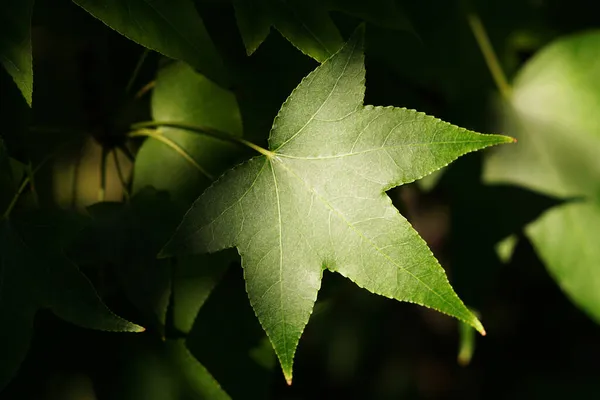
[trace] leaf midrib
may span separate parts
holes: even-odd
[[[447,145],[475,143],[489,142],[490,144],[494,144],[495,142],[486,138],[479,140],[447,141],[445,142],[426,142],[406,143],[394,146],[383,146],[352,153],[341,154],[326,156],[296,156],[280,153],[276,153],[277,157],[282,158],[286,158],[302,160],[320,160],[335,159],[360,155],[376,151],[383,151],[391,149],[398,149],[407,147],[411,147],[435,145]]]

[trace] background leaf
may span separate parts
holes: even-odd
[[[158,132],[184,150],[200,166],[200,170],[174,150],[163,143],[151,138],[145,141],[137,154],[134,172],[134,193],[148,186],[168,192],[175,203],[184,209],[223,171],[236,159],[238,146],[197,133],[175,128],[161,127]],[[157,77],[152,99],[152,116],[155,121],[181,123],[220,130],[236,136],[242,136],[242,127],[241,118],[235,97],[232,93],[218,86],[182,62],[171,64],[161,69]]]
[[[115,30],[132,40],[146,47],[178,60],[183,60],[215,81],[225,83],[227,78],[222,62],[205,28],[202,20],[198,14],[191,0],[161,0],[157,1],[141,0],[74,0],[74,2]]]
[[[526,228],[526,232],[553,277],[568,296],[597,321],[600,321],[600,272],[598,268],[600,258],[593,240],[597,235],[597,227],[593,224],[600,219],[600,210],[597,205],[600,193],[600,165],[597,152],[600,147],[600,120],[597,110],[600,103],[600,72],[594,65],[600,54],[600,31],[596,30],[564,37],[548,45],[530,60],[515,79],[514,91],[510,108],[504,113],[508,129],[519,139],[519,147],[513,152],[499,151],[491,154],[486,161],[484,175],[488,183],[511,183],[565,199],[579,198],[583,201],[550,210]]]
[[[31,44],[31,20],[34,0],[4,0],[0,6],[0,61],[4,67],[12,77],[30,107],[32,103],[33,83],[32,49]]]
[[[0,318],[3,328],[0,334],[0,342],[2,346],[3,361],[0,365],[0,386],[3,387],[14,374],[23,359],[30,340],[34,316],[39,308],[50,308],[58,316],[77,325],[88,328],[115,331],[139,332],[144,329],[115,315],[101,301],[91,284],[61,252],[61,247],[55,248],[53,252],[47,251],[52,248],[47,239],[41,240],[41,233],[53,232],[57,241],[54,245],[59,246],[64,235],[48,226],[48,219],[30,221],[18,230],[13,222],[5,220],[0,223],[0,274],[2,278],[2,285],[0,289]],[[64,229],[67,221],[63,220],[60,229]]]
[[[144,338],[147,340],[130,343],[129,347],[122,349],[123,354],[118,367],[122,372],[119,376],[129,378],[122,381],[117,390],[112,390],[109,394],[112,398],[125,400],[137,397],[152,400],[172,400],[207,399],[226,400],[230,398],[201,363],[194,358],[186,347],[184,340],[175,340],[159,341],[154,338]]]
[[[324,61],[340,49],[345,42],[330,15],[330,11],[341,11],[391,29],[411,29],[410,24],[404,15],[398,11],[398,5],[389,0],[368,1],[340,1],[336,0],[326,1],[311,0],[307,1],[297,0],[234,0],[237,21],[248,55],[253,54],[269,34],[271,26],[275,27],[286,39],[305,54],[320,62]]]

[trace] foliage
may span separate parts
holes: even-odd
[[[0,391],[8,398],[154,398],[159,399],[296,397],[445,398],[454,390],[475,397],[530,395],[595,397],[600,390],[587,364],[600,328],[600,277],[596,239],[599,224],[597,178],[598,30],[584,30],[598,23],[577,9],[586,3],[435,1],[128,0],[6,1],[0,5],[0,317]],[[584,350],[561,351],[535,358],[538,326]],[[514,142],[510,136],[478,134],[474,130],[515,136],[519,143],[465,155],[494,145]],[[539,313],[540,301],[553,313]]]

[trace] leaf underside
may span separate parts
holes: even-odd
[[[293,358],[300,337],[311,314],[325,269],[339,273],[371,292],[399,300],[427,306],[467,322],[483,333],[483,326],[454,293],[443,270],[425,243],[407,221],[393,206],[385,191],[420,178],[446,165],[461,155],[492,145],[511,142],[511,137],[477,134],[414,111],[400,108],[363,106],[365,73],[363,52],[364,32],[360,27],[344,47],[305,78],[286,101],[274,121],[269,140],[270,155],[256,157],[226,173],[205,192],[188,212],[173,238],[161,254],[201,253],[212,252],[235,246],[241,255],[249,298],[257,316],[275,348],[287,381],[291,383]]]

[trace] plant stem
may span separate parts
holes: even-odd
[[[102,151],[100,167],[100,185],[98,193],[98,201],[102,203],[105,199],[106,193],[106,188],[107,166],[108,149],[106,146],[102,146]]]
[[[180,155],[193,166],[202,174],[207,178],[212,181],[215,179],[213,175],[206,170],[194,160],[194,158],[190,155],[182,148],[176,143],[154,130],[150,129],[139,129],[134,131],[129,134],[130,137],[137,137],[144,136],[153,138],[163,143],[171,148]]]
[[[486,31],[478,15],[474,12],[468,10],[467,15],[467,19],[471,29],[481,51],[493,79],[499,91],[506,101],[510,101],[512,90],[508,82],[489,39]]]
[[[124,196],[128,200],[130,196],[129,194],[128,185],[125,179],[122,171],[120,162],[118,156],[118,152],[117,148],[112,149],[112,153],[114,160],[116,168],[117,174],[121,183]]]
[[[146,84],[136,93],[134,97],[135,99],[139,99],[145,94],[152,89],[153,89],[156,83],[156,82],[154,79]]]
[[[27,173],[22,182],[20,186],[16,192],[7,208],[3,214],[1,219],[3,220],[8,218],[16,205],[21,195],[31,181],[32,178],[42,166],[46,164],[56,153],[55,153],[48,156],[44,159],[40,163],[36,168]]]
[[[132,164],[135,163],[135,157],[130,150],[125,144],[119,144],[118,147]]]
[[[154,127],[168,127],[191,131],[206,135],[217,139],[245,146],[254,150],[270,158],[274,157],[276,154],[244,139],[215,129],[206,127],[189,125],[184,123],[155,121],[149,121],[147,122],[142,122],[134,124],[130,127],[135,130]]]
[[[130,93],[131,90],[138,76],[142,66],[146,59],[149,53],[149,49],[145,48],[144,49],[144,50],[137,62],[136,65],[128,82],[125,89],[126,93]]]

